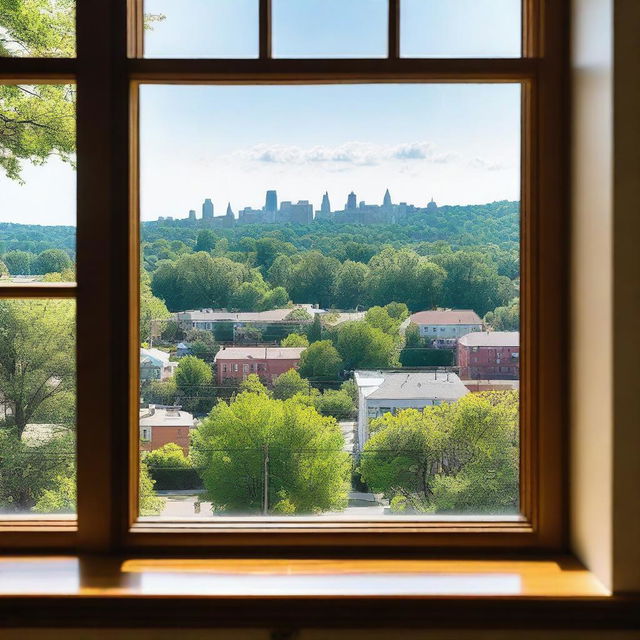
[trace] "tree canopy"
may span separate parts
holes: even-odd
[[[347,454],[343,452],[343,435],[334,419],[319,415],[315,409],[293,399],[284,401],[271,398],[264,393],[241,392],[231,403],[219,402],[193,434],[192,455],[215,511],[226,513],[254,514],[264,512],[286,514],[310,514],[343,508],[346,504],[350,466]]]
[[[429,407],[422,411],[407,409],[393,415],[388,413],[370,423],[372,435],[365,445],[360,464],[361,476],[373,491],[385,493],[396,509],[417,512],[494,513],[515,513],[518,507],[518,392],[509,391],[468,394],[455,403]]]

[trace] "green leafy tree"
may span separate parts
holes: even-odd
[[[321,319],[319,314],[314,314],[313,321],[308,331],[308,339],[310,343],[314,343],[322,340],[322,324]]]
[[[360,465],[362,478],[374,492],[382,492],[404,510],[419,512],[494,513],[512,513],[518,510],[518,392],[489,392],[468,395],[454,403],[428,407],[422,411],[407,409],[395,415],[387,414],[371,423],[372,436],[365,444]]]
[[[62,485],[68,489],[67,478],[73,478],[75,469],[75,444],[72,431],[67,428],[59,428],[50,436],[30,442],[20,436],[16,428],[4,426],[0,428],[0,509],[9,512],[27,512],[35,507],[41,499],[46,501],[40,506],[55,507],[54,500],[45,496],[47,491],[55,491]],[[65,505],[62,498],[57,503],[61,508]],[[45,512],[38,507],[38,512]]]
[[[178,391],[176,385],[175,380],[171,379],[164,381],[153,380],[143,386],[141,393],[145,403],[168,406],[172,406],[178,402]]]
[[[288,290],[294,302],[303,303],[315,303],[323,307],[329,307],[334,286],[335,279],[340,263],[337,259],[325,256],[320,252],[315,250],[302,253],[300,259],[293,267],[291,282]]]
[[[38,417],[38,412],[47,412],[47,407],[60,400],[66,400],[73,405],[75,389],[75,331],[74,302],[64,300],[32,300],[0,300],[0,386],[4,402],[13,408],[12,422],[20,437],[29,422]],[[73,413],[71,407],[67,413]]]
[[[144,458],[149,474],[154,481],[156,490],[174,490],[193,489],[201,486],[199,476],[193,468],[190,461],[185,455],[182,447],[175,443],[168,443],[163,446],[148,453]]]
[[[279,286],[266,292],[259,304],[259,310],[268,310],[285,308],[289,303],[289,295],[287,291],[284,287]]]
[[[216,354],[220,348],[216,343],[212,332],[203,330],[194,329],[187,332],[187,340],[190,346],[190,355],[194,356],[208,363],[213,363]]]
[[[141,459],[139,467],[139,482],[138,503],[140,516],[155,516],[160,515],[166,502],[164,498],[157,496],[155,492],[155,481],[151,476],[145,461]]]
[[[139,312],[140,342],[147,342],[153,337],[160,337],[163,333],[171,316],[164,302],[153,295],[150,285],[150,276],[144,271],[142,271],[140,281],[140,303]]]
[[[294,369],[290,369],[277,377],[273,383],[273,397],[280,400],[285,400],[291,398],[298,393],[308,393],[310,388],[309,381],[301,377],[299,373]]]
[[[266,289],[255,283],[251,282],[244,282],[234,291],[230,299],[229,304],[230,308],[243,312],[246,311],[254,311],[258,309],[266,293]]]
[[[210,252],[214,249],[217,239],[216,235],[209,229],[204,229],[199,231],[197,236],[196,243],[194,249],[195,252]]]
[[[338,327],[337,334],[336,347],[344,363],[346,369],[388,368],[399,366],[398,355],[398,346],[395,339],[381,330],[373,327],[365,321],[346,322]]]
[[[314,342],[306,349],[302,352],[299,364],[299,372],[304,377],[313,380],[336,380],[343,368],[343,363],[339,353],[330,340]]]
[[[432,308],[438,304],[442,296],[443,285],[446,275],[445,271],[439,266],[409,249],[395,249],[387,247],[373,257],[369,263],[370,274],[369,287],[371,299],[374,304],[383,305],[395,301],[406,304],[412,311],[424,310]]]
[[[185,356],[180,361],[174,375],[174,379],[179,399],[187,411],[198,413],[206,411],[213,404],[214,396],[214,391],[212,383],[213,376],[211,367],[203,360],[194,356]]]
[[[60,475],[55,477],[51,488],[44,490],[38,499],[32,510],[38,513],[50,514],[61,513],[74,513],[76,509],[76,480],[75,475],[71,476]]]
[[[373,306],[365,313],[365,321],[372,327],[379,329],[385,333],[392,335],[397,335],[401,321],[389,315],[389,314],[386,308],[378,306]]]
[[[334,302],[337,308],[342,309],[352,309],[365,304],[368,298],[369,279],[369,267],[365,264],[358,262],[353,262],[347,259],[339,268],[336,273],[334,295]]]
[[[320,416],[315,409],[293,399],[285,401],[269,398],[265,393],[240,393],[231,403],[219,402],[193,435],[192,455],[201,474],[209,498],[218,512],[252,514],[261,513],[310,514],[343,508],[346,504],[350,466],[347,454],[342,451],[344,443],[340,428],[334,419]]]
[[[241,393],[246,392],[261,395],[270,395],[266,387],[262,382],[257,374],[250,374],[239,384],[239,390]]]
[[[9,271],[5,263],[1,260],[0,261],[0,278],[4,277],[9,276]]]
[[[332,416],[338,420],[352,420],[357,414],[355,402],[347,390],[333,390],[329,389],[315,398],[314,403],[317,410],[321,415],[328,416]]]
[[[32,273],[39,274],[60,273],[73,267],[73,263],[66,252],[60,249],[48,249],[39,254],[33,265]]]
[[[520,307],[519,298],[515,298],[506,306],[497,307],[494,311],[489,312],[485,315],[484,320],[485,324],[489,326],[496,331],[519,331]]]
[[[289,256],[281,254],[277,256],[267,271],[267,279],[273,287],[281,287],[288,291],[291,283],[293,269],[293,265]]]
[[[384,308],[390,317],[395,319],[401,323],[410,316],[409,310],[406,304],[393,301],[387,304]]]
[[[232,294],[240,285],[245,275],[245,267],[225,257],[213,257],[204,251],[180,256],[175,262],[167,261],[161,262],[152,277],[151,287],[154,295],[164,300],[170,311],[203,308],[220,308],[227,307]]]
[[[10,274],[14,276],[21,275],[30,275],[32,272],[32,267],[36,257],[34,254],[25,251],[15,250],[7,253],[3,256],[3,260],[7,267]]]
[[[492,309],[506,304],[513,296],[513,287],[510,280],[504,276],[499,276],[495,265],[487,255],[477,251],[459,251],[454,253],[441,255],[434,258],[446,270],[446,276],[442,301],[445,306],[472,309],[482,316]]]
[[[37,165],[44,164],[50,156],[55,155],[65,162],[73,163],[75,148],[75,118],[74,89],[69,85],[0,85],[0,167],[10,179],[21,181],[22,164],[24,161]],[[0,12],[5,4],[6,0],[0,6]]]
[[[281,340],[281,347],[309,347],[309,342],[307,336],[296,333],[291,333]]]

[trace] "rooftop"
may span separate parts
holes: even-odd
[[[301,354],[306,349],[303,347],[232,347],[220,349],[215,357],[214,361],[225,360],[245,360],[249,359],[262,360],[292,360],[299,359]]]
[[[410,321],[416,324],[439,325],[477,324],[481,325],[482,321],[475,311],[471,310],[438,309],[440,310],[431,310],[418,312],[410,316]]]
[[[198,310],[190,310],[177,313],[178,320],[218,322],[250,322],[265,323],[284,322],[292,311],[299,309],[303,309],[311,315],[314,310],[309,306],[301,305],[293,308],[276,309],[262,312],[232,312],[225,310],[204,309]]]
[[[368,395],[369,399],[386,399],[390,400],[436,398],[442,400],[456,401],[469,392],[455,373],[447,372],[411,372],[355,371],[357,386],[369,386],[370,382],[379,383],[378,388]]]
[[[145,409],[140,409],[139,416],[139,425],[142,427],[156,427],[169,426],[194,427],[194,419],[192,414],[181,410],[181,407],[171,407],[152,405]]]
[[[462,346],[479,347],[519,347],[519,332],[473,332],[461,337],[458,341]]]
[[[150,358],[154,360],[157,360],[167,365],[169,364],[170,360],[170,354],[164,351],[158,349],[152,348],[140,348],[140,354],[141,358]]]

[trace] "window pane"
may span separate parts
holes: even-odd
[[[347,3],[342,0],[273,0],[273,56],[280,58],[376,58],[387,56],[387,45],[388,5],[387,0],[351,0]]]
[[[0,207],[0,287],[37,281],[75,281],[76,224],[75,129],[75,87],[71,85],[0,85],[0,192],[2,196]]]
[[[521,0],[401,0],[401,56],[408,57],[460,58],[467,57],[521,57]]]
[[[257,58],[259,49],[259,0],[145,0],[145,56],[151,58]]]
[[[75,0],[1,0],[0,5],[0,57],[75,57]]]
[[[0,300],[0,518],[18,514],[70,514],[76,511],[75,406],[75,302],[66,300]]]
[[[373,518],[461,514],[512,515],[518,513],[520,145],[520,84],[387,84],[302,86],[141,86],[141,216],[140,433],[142,515],[203,518],[245,515]]]

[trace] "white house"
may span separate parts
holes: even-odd
[[[418,326],[421,337],[439,341],[444,340],[451,341],[451,347],[455,348],[456,340],[462,336],[478,331],[483,331],[484,327],[481,318],[472,310],[439,309],[435,310],[417,312],[410,317],[410,322]]]
[[[142,381],[157,380],[163,381],[172,377],[178,364],[177,362],[170,361],[169,353],[153,348],[148,349],[140,348],[140,377]]]
[[[430,406],[454,402],[458,400],[469,392],[456,374],[449,372],[425,372],[379,371],[354,371],[354,377],[358,390],[358,449],[361,450],[369,437],[369,421],[388,413],[393,413],[408,408],[421,409]]]

